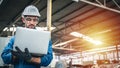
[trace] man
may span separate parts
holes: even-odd
[[[53,58],[52,49],[52,44],[50,40],[49,44],[48,51],[46,55],[39,57],[32,56],[29,52],[29,49],[27,48],[25,48],[25,52],[23,52],[18,48],[20,47],[15,47],[15,48],[17,51],[17,53],[13,51],[14,37],[12,37],[7,45],[4,49],[1,55],[2,58],[5,64],[13,64],[14,66],[14,68],[40,68],[42,66],[48,66]],[[31,5],[29,6],[27,6],[24,10],[22,14],[22,20],[25,25],[26,28],[35,29],[36,26],[39,20],[40,15],[38,10],[35,6]],[[31,40],[30,42],[32,42]]]

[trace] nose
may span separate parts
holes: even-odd
[[[36,23],[32,20],[28,22],[31,24],[35,24]]]

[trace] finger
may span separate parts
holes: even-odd
[[[22,55],[23,52],[19,49],[20,48],[16,46],[15,49],[16,49],[18,53]]]
[[[25,53],[28,54],[29,54],[29,52],[28,48],[25,48]]]
[[[15,52],[16,51],[11,50],[12,55],[19,57],[20,56],[19,53]]]
[[[11,50],[12,55],[15,55],[15,51]]]

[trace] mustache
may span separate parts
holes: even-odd
[[[30,24],[29,26],[36,26],[34,24]]]
[[[33,24],[31,24],[25,27],[29,28],[33,28],[37,27]]]

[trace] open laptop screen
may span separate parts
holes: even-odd
[[[17,27],[15,36],[15,40],[13,48],[13,50],[15,50],[15,46],[18,46],[24,53],[24,49],[27,48],[28,48],[28,49],[30,53],[38,55],[42,55],[47,54],[48,47],[50,38],[50,32],[48,31],[42,31],[34,29],[32,29],[21,27]]]

